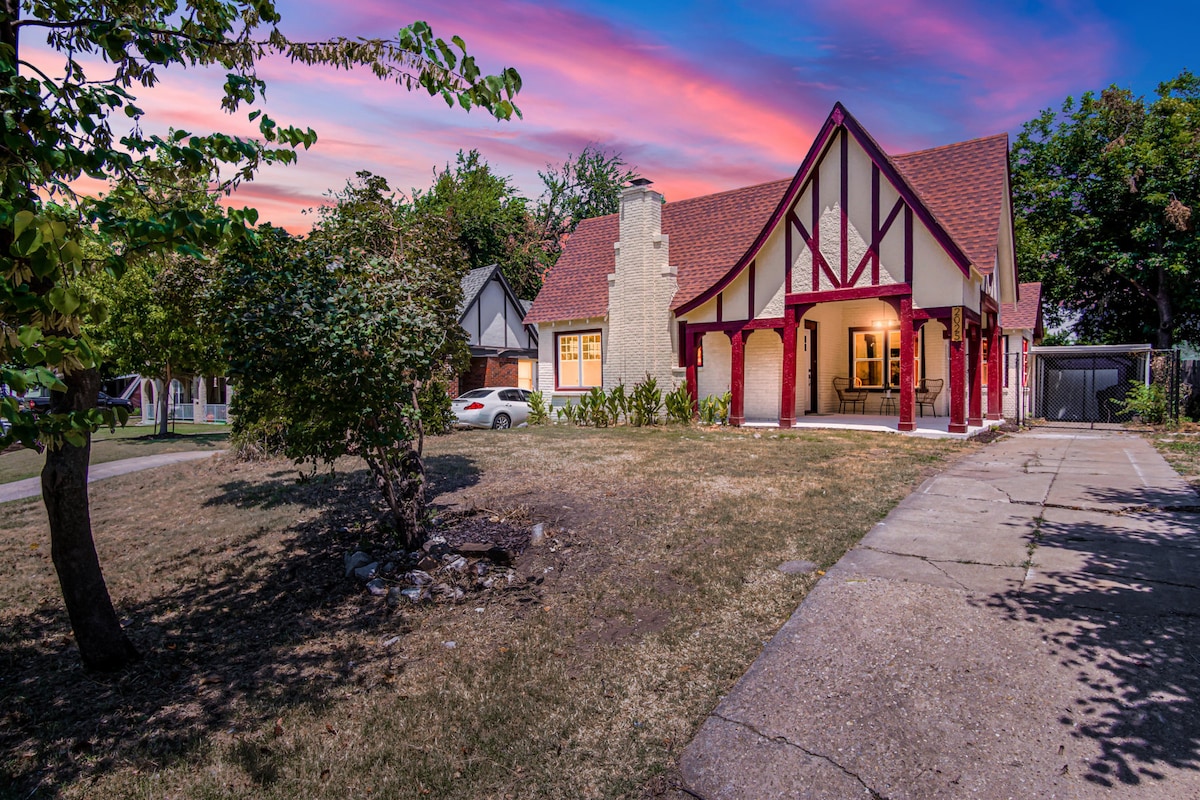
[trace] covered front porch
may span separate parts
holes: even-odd
[[[789,430],[812,429],[829,429],[896,433],[929,438],[968,438],[988,429],[1002,424],[1003,420],[984,420],[981,425],[968,425],[966,432],[954,433],[950,432],[950,419],[946,417],[919,417],[913,429],[904,431],[900,427],[899,415],[847,414],[811,414],[796,420]],[[775,430],[782,430],[777,422],[747,421],[741,427]]]
[[[983,395],[983,385],[1001,386],[1000,375],[984,375],[1000,367],[1000,359],[984,360],[987,349],[996,353],[1000,330],[996,314],[989,309],[981,315],[963,307],[916,308],[906,285],[856,291],[789,296],[782,317],[733,322],[688,322],[684,327],[684,360],[694,399],[730,392],[730,423],[736,425],[766,424],[785,428],[810,423],[826,428],[835,419],[860,428],[970,435],[1001,419],[1001,392]]]

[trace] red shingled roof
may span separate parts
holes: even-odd
[[[892,157],[891,162],[950,237],[984,275],[992,271],[1007,180],[1007,134],[999,135]],[[678,268],[678,290],[670,305],[674,310],[708,290],[734,266],[754,242],[791,183],[791,178],[666,204],[662,207],[662,231],[669,237],[669,262]],[[567,242],[560,260],[549,272],[542,289],[525,319],[526,324],[606,316],[608,308],[607,276],[615,267],[614,243],[619,239],[618,214],[583,221]]]
[[[982,274],[990,274],[994,268],[1004,193],[1007,189],[1008,136],[1003,133],[987,137],[891,157],[892,161],[921,200]]]
[[[1036,282],[1020,283],[1018,302],[1014,304],[1010,303],[1001,303],[1000,322],[1002,327],[1007,330],[1026,329],[1034,331],[1035,339],[1041,336],[1042,327],[1041,282]]]

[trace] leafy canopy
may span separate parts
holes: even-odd
[[[1111,343],[1148,341],[1165,348],[1180,340],[1200,341],[1200,240],[1196,210],[1200,199],[1200,78],[1186,71],[1159,86],[1152,102],[1113,85],[1098,95],[1088,92],[1077,102],[1068,97],[1058,112],[1049,109],[1024,126],[1011,155],[1018,255],[1026,276],[1042,282],[1052,322],[1073,324],[1075,335],[1086,341]]]

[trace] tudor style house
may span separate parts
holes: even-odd
[[[471,354],[470,369],[458,377],[458,384],[453,394],[487,386],[513,386],[531,390],[537,388],[535,369],[538,353],[538,334],[535,326],[523,324],[522,320],[528,310],[528,304],[517,297],[502,273],[498,264],[473,269],[465,275],[461,283],[463,297],[458,308],[460,325],[466,333]]]
[[[731,392],[731,423],[766,422],[789,427],[805,415],[837,413],[842,406],[837,390],[845,385],[867,399],[862,409],[896,416],[898,430],[915,430],[918,403],[932,386],[945,386],[932,405],[919,411],[949,416],[949,431],[961,433],[1003,415],[1005,392],[983,389],[1005,385],[1001,358],[983,355],[1003,353],[1001,307],[1024,308],[1017,281],[1005,134],[899,155],[888,155],[841,103],[835,105],[794,178],[666,204],[644,179],[623,191],[620,213],[580,223],[524,321],[539,327],[539,386],[557,404],[594,386],[631,384],[650,374],[668,388],[685,378],[694,398]]]

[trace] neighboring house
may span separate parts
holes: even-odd
[[[1015,303],[1002,303],[1000,314],[1000,322],[1003,329],[1004,378],[1003,415],[1010,418],[1018,415],[1018,399],[1026,399],[1029,390],[1028,357],[1030,347],[1040,345],[1044,336],[1044,329],[1041,282],[1019,283],[1019,300]]]
[[[229,422],[228,409],[234,390],[224,376],[203,376],[184,374],[172,378],[168,386],[168,417],[178,422],[217,423]],[[140,382],[141,412],[141,424],[155,424],[159,411],[159,401],[163,387],[162,381],[143,377]]]
[[[835,105],[794,178],[666,204],[644,179],[623,191],[619,214],[580,222],[526,318],[540,333],[539,386],[558,404],[595,386],[630,385],[652,374],[667,389],[686,378],[694,398],[731,391],[731,423],[766,422],[791,427],[800,416],[838,412],[835,377],[868,390],[867,412],[894,412],[900,430],[915,430],[915,390],[925,379],[945,381],[936,411],[948,417],[952,433],[1002,416],[1002,395],[996,392],[983,404],[984,371],[991,386],[1003,384],[1001,359],[982,360],[985,341],[993,353],[1002,351],[1001,305],[1019,303],[1005,133],[904,155],[888,155],[842,105]]]
[[[538,333],[536,327],[522,323],[530,305],[518,299],[500,270],[498,264],[472,270],[462,280],[462,300],[459,309],[459,321],[467,335],[472,358],[469,370],[459,376],[456,394],[484,386],[512,386],[532,390],[537,388],[536,363],[538,355]]]

